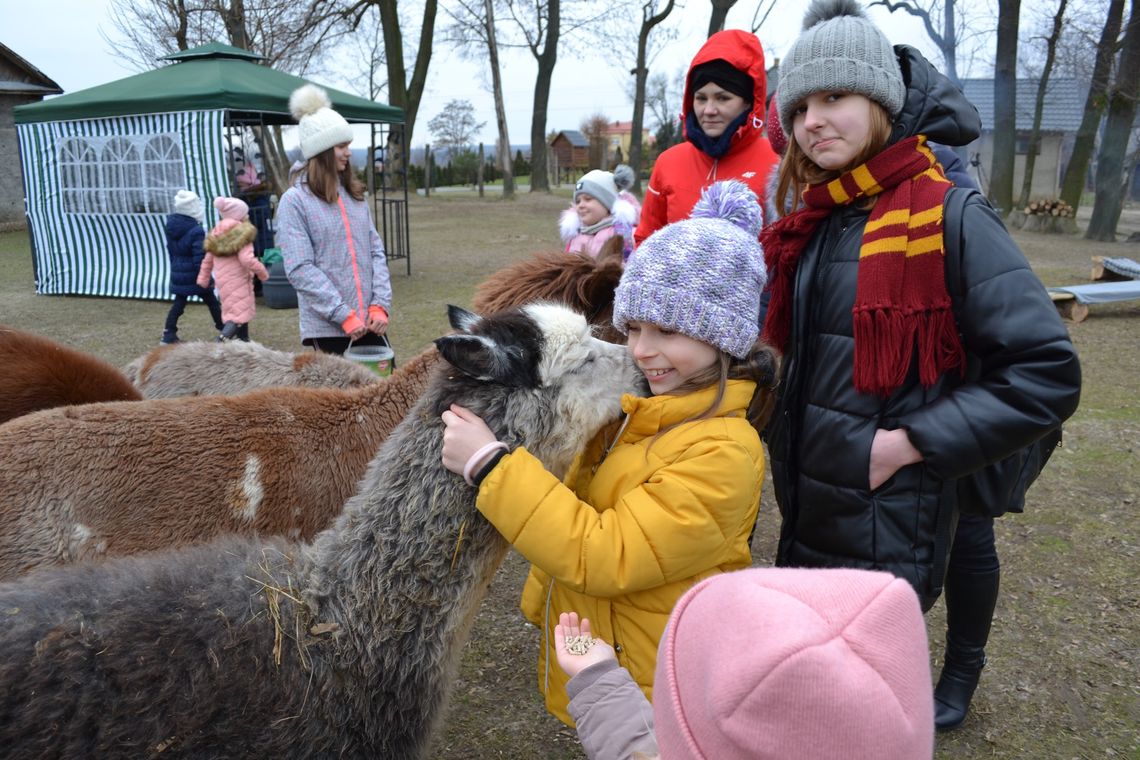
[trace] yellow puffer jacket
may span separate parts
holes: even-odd
[[[579,457],[563,484],[523,447],[502,458],[481,484],[476,506],[532,565],[520,602],[524,616],[545,632],[537,672],[548,710],[568,724],[566,677],[556,663],[552,630],[561,612],[575,611],[590,620],[593,634],[614,644],[620,660],[651,700],[657,647],[673,605],[688,588],[708,576],[749,566],[752,562],[747,541],[756,520],[765,462],[758,434],[744,415],[755,388],[753,381],[730,380],[717,417],[681,424],[654,439],[658,431],[705,411],[713,403],[715,388],[680,396],[627,397],[622,401],[627,417],[623,427],[613,426],[598,436]],[[606,455],[607,443],[615,434],[619,436]]]

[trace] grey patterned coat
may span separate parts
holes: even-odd
[[[357,282],[345,232],[345,227],[338,204],[326,203],[309,190],[306,174],[302,174],[281,198],[277,213],[277,242],[282,251],[288,280],[297,291],[302,342],[309,343],[312,338],[346,337],[341,325],[353,311],[366,323],[369,305],[379,305],[390,311],[392,291],[383,243],[374,226],[365,201],[357,201],[342,190],[341,194],[348,217],[356,253],[356,272],[359,277],[360,292],[358,300]]]

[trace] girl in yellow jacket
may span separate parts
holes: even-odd
[[[574,610],[592,622],[594,635],[615,643],[616,654],[650,699],[658,644],[673,606],[686,590],[706,577],[751,565],[749,540],[757,515],[765,461],[758,432],[775,377],[775,355],[757,341],[760,294],[767,280],[762,251],[757,241],[762,216],[755,194],[741,182],[714,183],[702,196],[689,219],[666,226],[649,237],[630,257],[615,295],[614,326],[627,334],[631,356],[646,377],[651,396],[623,398],[624,418],[595,437],[561,481],[521,446],[510,453],[478,416],[455,404],[444,414],[443,464],[478,487],[477,508],[532,565],[520,602],[524,615],[544,632],[537,677],[549,711],[570,725],[564,674],[557,665],[553,631],[561,610]]]

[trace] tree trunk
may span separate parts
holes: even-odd
[[[1122,23],[1124,0],[1110,0],[1107,17],[1097,47],[1097,52],[1082,120],[1075,137],[1073,150],[1062,180],[1061,198],[1076,210],[1079,206],[1086,184],[1086,178],[1096,141],[1096,135],[1107,101],[1106,94]]]
[[[262,154],[263,160],[262,179],[269,184],[270,191],[279,195],[288,187],[289,162],[282,142],[280,126],[269,126],[263,127],[257,126],[252,129],[255,140]]]
[[[484,145],[481,141],[478,146],[477,184],[479,197],[484,198],[484,175],[485,153]]]
[[[1107,121],[1097,158],[1094,208],[1085,236],[1089,240],[1116,242],[1116,229],[1124,199],[1124,164],[1136,110],[1136,102],[1140,94],[1140,0],[1131,0],[1130,17],[1125,30],[1120,60],[1114,83],[1109,96]]]
[[[229,7],[220,4],[218,9],[231,44],[246,51],[250,48],[249,35],[246,28],[244,0],[231,0]]]
[[[943,24],[942,43],[939,48],[943,55],[946,69],[945,73],[947,77],[957,84],[961,85],[958,75],[956,63],[956,20],[955,16],[956,6],[955,0],[944,0],[943,7]]]
[[[398,187],[407,180],[410,154],[416,117],[426,81],[431,54],[438,0],[426,0],[418,48],[411,81],[407,81],[403,55],[402,38],[397,10],[397,0],[375,0],[381,19],[388,78],[389,104],[403,109],[405,118],[402,139],[397,138],[395,132],[390,132],[387,155],[394,181]]]
[[[493,95],[495,105],[498,133],[497,159],[503,175],[503,197],[512,198],[515,194],[509,135],[504,103],[496,37],[493,0],[484,0],[485,16],[485,31],[492,77]]]
[[[557,56],[557,47],[560,35],[560,0],[547,0],[548,13],[546,34],[542,51],[535,54],[538,68],[535,86],[530,140],[531,144],[531,192],[550,192],[551,187],[547,160],[546,127],[552,78]]]
[[[728,11],[735,5],[736,0],[710,0],[712,7],[708,32],[708,37],[724,29]]]
[[[1061,34],[1067,0],[1059,0],[1058,8],[1054,16],[1051,34],[1047,39],[1047,53],[1043,69],[1040,77],[1036,94],[1033,125],[1028,144],[1021,194],[1018,206],[1023,208],[1030,200],[1036,156],[1040,145],[1040,131],[1047,88],[1056,54],[1056,47]]]
[[[998,0],[997,45],[995,60],[993,153],[989,199],[1003,217],[1011,210],[1014,166],[1016,145],[1016,62],[1020,0]]]
[[[641,193],[642,147],[642,135],[646,97],[646,85],[648,74],[646,59],[649,35],[654,27],[663,22],[674,9],[674,0],[670,0],[660,14],[653,15],[654,0],[648,0],[642,7],[643,22],[639,34],[636,67],[632,72],[635,76],[635,94],[631,130],[631,138],[629,152],[629,163],[634,173],[633,192]]]

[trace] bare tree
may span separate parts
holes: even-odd
[[[633,188],[634,192],[640,192],[641,188],[640,178],[643,162],[642,134],[646,101],[646,91],[648,75],[648,62],[650,47],[649,39],[653,29],[665,21],[676,5],[674,0],[668,0],[659,11],[657,0],[646,0],[641,7],[642,21],[638,35],[636,66],[631,72],[634,77],[634,106],[631,128],[631,137],[628,160],[635,177]]]
[[[446,103],[442,110],[428,122],[428,127],[434,138],[436,147],[445,147],[452,153],[472,148],[477,133],[485,126],[485,122],[477,122],[474,113],[474,107],[470,101],[462,99],[453,99]]]
[[[1125,173],[1124,165],[1140,92],[1140,0],[1131,0],[1129,20],[1125,28],[1118,69],[1109,93],[1106,124],[1097,157],[1094,205],[1085,238],[1098,241],[1115,242],[1117,225],[1123,204]]]
[[[1040,131],[1048,85],[1056,56],[1057,45],[1061,35],[1068,0],[1059,0],[1057,10],[1053,17],[1051,33],[1046,37],[1046,55],[1044,65],[1039,77],[1035,103],[1033,124],[1029,138],[1023,176],[1023,182],[1018,207],[1023,208],[1029,203],[1030,199],[1036,157],[1040,144]]]
[[[531,192],[550,192],[550,181],[547,163],[547,146],[545,134],[553,73],[557,58],[558,46],[562,31],[561,0],[550,0],[524,4],[519,0],[508,0],[507,5],[509,15],[521,32],[525,41],[525,45],[536,61],[538,70],[535,82],[530,138],[531,148]],[[532,14],[524,16],[522,7],[532,10]]]
[[[497,31],[495,17],[494,0],[455,0],[454,7],[445,9],[453,23],[448,31],[448,38],[469,58],[487,57],[496,114],[498,141],[496,152],[496,161],[503,174],[503,197],[514,197],[513,167],[504,101],[498,50]]]
[[[1076,133],[1073,150],[1062,180],[1061,197],[1075,209],[1079,207],[1086,182],[1086,176],[1093,153],[1096,135],[1107,100],[1106,96],[1116,51],[1117,39],[1122,27],[1124,0],[1110,0],[1104,25],[1097,45],[1094,65],[1081,123]]]
[[[489,65],[492,76],[494,99],[498,131],[497,156],[503,176],[503,197],[512,198],[515,192],[512,160],[504,100],[496,37],[496,31],[493,0],[484,0],[484,9],[485,39],[489,56]]]
[[[523,47],[532,55],[537,65],[530,135],[532,172],[531,177],[531,192],[550,192],[550,181],[547,158],[548,144],[545,139],[553,73],[559,52],[581,40],[583,30],[603,29],[607,20],[617,7],[579,0],[565,4],[558,0],[505,0],[505,18],[513,23],[506,25],[517,34],[507,34],[500,23],[499,48]]]
[[[989,191],[990,202],[1004,213],[1008,213],[1012,205],[1013,174],[1016,143],[1016,65],[1020,0],[998,0],[997,41],[994,71],[994,105],[993,150]]]
[[[724,29],[727,15],[730,9],[736,4],[737,0],[710,0],[712,8],[710,18],[710,22],[707,36],[710,37],[714,34]]]
[[[752,34],[757,34],[772,11],[774,10],[777,0],[759,0],[755,9],[750,27]]]
[[[410,81],[406,68],[400,17],[397,8],[397,0],[359,0],[347,3],[334,0],[314,0],[316,6],[334,9],[356,30],[371,7],[378,10],[383,34],[389,104],[401,108],[404,113],[405,121],[402,133],[395,131],[390,133],[386,161],[396,182],[407,182],[407,171],[415,124],[427,77],[432,51],[435,23],[438,5],[437,0],[425,0],[418,44]]]
[[[321,0],[263,0],[247,5],[245,0],[111,0],[110,23],[119,30],[123,42],[107,40],[121,57],[144,69],[159,65],[163,56],[223,38],[232,45],[262,55],[267,65],[304,75],[317,64],[327,47],[348,30],[336,14],[320,12]],[[263,170],[272,189],[278,192],[284,187],[287,162],[279,127],[255,127],[252,132],[263,156]]]
[[[921,20],[927,34],[942,55],[946,76],[956,83],[960,84],[957,62],[958,40],[958,24],[956,16],[957,0],[941,0],[941,30],[933,23],[939,9],[938,3],[930,0],[925,5],[916,0],[875,0],[869,5],[885,7],[889,12],[903,11]]]
[[[607,160],[607,150],[606,141],[608,134],[610,122],[605,114],[598,112],[584,118],[580,125],[580,130],[589,142],[589,162],[592,168],[603,168]]]
[[[151,69],[161,64],[160,58],[171,53],[222,39],[232,45],[263,55],[267,64],[297,74],[309,73],[318,63],[331,44],[348,31],[338,16],[320,11],[322,0],[262,0],[249,4],[242,0],[110,0],[110,24],[118,30],[120,41],[108,38],[108,42],[119,56],[141,69]]]
[[[685,75],[682,70],[671,75],[660,72],[650,75],[646,90],[646,105],[653,117],[655,124],[654,154],[657,155],[681,140],[681,131],[679,114]]]

